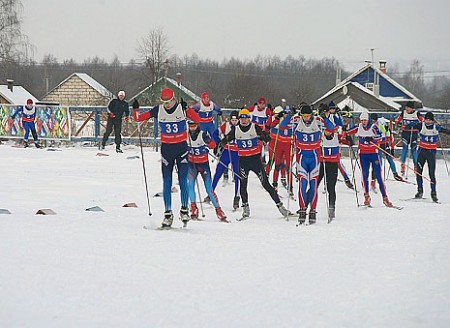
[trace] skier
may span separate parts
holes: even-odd
[[[214,149],[216,144],[209,136],[207,132],[200,130],[198,123],[188,119],[189,131],[189,154],[188,158],[189,162],[188,185],[189,189],[189,196],[191,203],[191,219],[198,219],[198,208],[196,202],[196,198],[195,187],[198,174],[202,176],[205,188],[215,208],[216,214],[219,220],[223,222],[228,222],[225,214],[221,208],[216,194],[214,191],[212,186],[211,173],[208,156],[209,152],[209,148]]]
[[[269,162],[266,166],[266,172],[269,176],[273,164],[275,165],[274,168],[272,180],[272,185],[277,191],[278,187],[278,178],[281,170],[282,172],[282,184],[289,192],[291,196],[293,196],[291,178],[291,169],[292,147],[293,125],[289,124],[283,127],[280,127],[280,121],[289,114],[280,106],[278,106],[274,109],[272,117],[271,115],[266,123],[267,130],[269,130],[271,139],[268,145],[269,155]],[[286,171],[289,171],[289,178],[287,184],[286,177]],[[283,177],[283,168],[284,170],[284,180]]]
[[[437,144],[439,140],[439,133],[450,134],[450,130],[444,128],[435,122],[433,112],[426,112],[423,123],[419,123],[413,128],[419,130],[419,138],[418,153],[417,166],[416,170],[420,174],[416,174],[417,187],[417,191],[415,198],[423,198],[423,179],[421,175],[423,171],[426,162],[428,165],[428,170],[431,182],[430,181],[431,193],[431,197],[434,202],[438,202],[436,187],[436,179],[435,175],[436,165],[436,156]]]
[[[239,119],[240,123],[232,130],[227,135],[221,142],[223,145],[235,139],[238,147],[239,163],[241,180],[240,185],[240,194],[242,198],[243,214],[240,220],[244,220],[250,216],[250,210],[248,200],[248,175],[251,170],[257,175],[264,189],[268,192],[275,203],[278,209],[283,216],[287,216],[291,214],[283,205],[276,190],[270,184],[261,159],[262,140],[266,142],[270,141],[270,136],[261,129],[257,124],[250,121],[250,113],[248,109],[242,109],[239,113]]]
[[[272,114],[272,111],[269,105],[266,105],[266,100],[264,97],[260,97],[256,104],[247,108],[251,114],[251,122],[257,124],[265,132],[265,126],[268,119]],[[262,158],[264,165],[269,161],[266,159],[267,151],[267,144],[263,141],[262,151],[261,156],[262,154]]]
[[[298,191],[300,209],[298,212],[299,216],[298,220],[299,224],[305,223],[306,219],[308,206],[310,207],[308,218],[310,224],[316,223],[316,212],[318,193],[317,193],[319,169],[319,159],[322,131],[325,127],[325,122],[321,117],[313,115],[313,110],[308,104],[301,106],[300,113],[301,114],[294,132],[294,138],[296,153],[297,173],[299,181],[299,193]],[[291,115],[289,115],[282,121],[281,126],[283,126],[291,121]],[[327,128],[334,130],[334,125],[327,119]]]
[[[416,166],[417,162],[417,145],[418,131],[414,127],[418,123],[424,121],[423,116],[419,112],[415,110],[413,101],[408,101],[406,104],[404,109],[400,115],[394,121],[396,125],[401,123],[401,128],[402,132],[401,137],[402,137],[401,170],[401,174],[404,175],[406,166],[405,164],[408,151],[409,146],[411,150],[411,154],[413,158],[414,166]]]
[[[403,181],[403,179],[397,172],[395,163],[392,157],[385,154],[382,150],[394,156],[393,146],[393,137],[390,130],[389,126],[389,122],[383,117],[379,118],[377,113],[371,113],[370,117],[373,123],[373,124],[377,126],[380,134],[380,138],[378,142],[379,147],[380,167],[382,166],[382,159],[384,154],[389,164],[394,176],[394,179],[398,181]],[[372,174],[371,189],[374,190],[376,189],[375,181],[376,179],[375,173],[372,169]]]
[[[186,225],[190,218],[188,208],[189,193],[188,186],[188,158],[187,129],[186,116],[195,122],[200,123],[200,116],[182,100],[180,103],[176,100],[173,89],[165,88],[161,92],[160,100],[163,104],[155,106],[148,112],[140,113],[139,108],[133,111],[133,119],[138,122],[146,120],[152,117],[159,121],[160,134],[161,140],[161,162],[163,181],[163,196],[165,208],[164,218],[162,224],[162,228],[170,228],[173,220],[171,190],[172,188],[172,176],[174,165],[178,167],[178,181],[180,186],[181,198],[180,220]]]
[[[223,151],[221,152],[213,179],[212,186],[213,190],[215,190],[221,177],[228,169],[228,166],[231,162],[232,169],[234,176],[234,188],[233,209],[235,210],[239,208],[240,199],[239,192],[240,179],[239,174],[239,165],[238,148],[235,140],[223,145]],[[224,123],[219,127],[219,131],[222,136],[223,137],[227,136],[230,132],[234,130],[236,126],[239,122],[239,112],[235,110],[230,113],[229,121]],[[206,201],[210,200],[209,196]]]
[[[380,137],[378,127],[370,122],[370,118],[368,112],[362,112],[360,116],[360,124],[350,128],[346,131],[346,135],[351,135],[355,134],[358,138],[359,159],[360,161],[362,173],[362,182],[364,190],[364,206],[371,206],[371,199],[369,193],[369,170],[371,165],[375,173],[383,199],[384,206],[393,207],[392,203],[389,201],[381,174],[381,168],[377,145],[378,140]]]
[[[200,129],[207,132],[209,135],[217,144],[219,141],[218,131],[214,123],[213,118],[213,112],[217,112],[218,116],[222,116],[222,111],[220,107],[216,104],[211,101],[207,92],[203,92],[201,95],[201,101],[193,106],[192,105],[192,109],[196,111],[201,119],[200,124]]]
[[[120,147],[122,140],[121,136],[122,122],[122,116],[127,121],[129,118],[129,106],[128,102],[124,100],[125,98],[125,92],[122,90],[117,93],[117,98],[112,99],[108,105],[107,109],[108,115],[107,124],[100,148],[100,149],[104,149],[109,136],[114,129],[115,142],[116,146],[116,152],[121,153],[123,152]]]
[[[29,146],[28,141],[29,135],[31,131],[36,148],[43,148],[38,142],[38,136],[36,130],[35,124],[36,114],[36,108],[33,104],[33,99],[27,99],[27,104],[24,106],[19,106],[10,118],[14,119],[20,112],[22,121],[22,125],[25,131],[24,138],[24,147],[26,148]]]
[[[330,102],[329,105],[324,104],[320,107],[321,111],[320,110],[321,115],[324,120],[330,120],[334,124],[334,129],[331,130],[327,128],[324,128],[321,143],[321,150],[319,154],[320,162],[318,182],[318,186],[325,175],[326,188],[328,196],[328,215],[329,219],[334,219],[335,217],[336,192],[335,187],[337,182],[338,172],[338,168],[340,160],[340,144],[338,131],[342,129],[343,123],[340,115],[336,113],[334,102]],[[334,111],[330,111],[333,107]]]

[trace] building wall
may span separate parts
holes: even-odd
[[[81,79],[75,75],[44,97],[43,101],[56,102],[62,105],[77,106],[105,106],[109,103],[109,99],[103,96]]]
[[[0,95],[0,104],[8,104],[11,102],[8,101]]]

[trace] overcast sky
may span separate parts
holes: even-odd
[[[87,57],[99,56],[109,62],[116,54],[124,64],[133,58],[137,59],[137,42],[154,28],[161,27],[168,37],[171,52],[181,56],[196,53],[202,58],[220,60],[227,58],[251,59],[259,55],[278,55],[283,59],[289,55],[320,59],[324,57],[336,57],[346,69],[353,70],[363,65],[365,60],[371,60],[370,48],[374,48],[374,60],[384,59],[404,69],[415,59],[419,59],[425,66],[425,71],[441,71],[450,70],[450,0],[419,1],[415,0],[344,0],[340,1],[302,0],[170,0],[163,1],[135,0],[23,0],[24,12],[23,31],[36,48],[35,60],[39,61],[47,54],[53,54],[60,61],[72,58],[80,63]]]

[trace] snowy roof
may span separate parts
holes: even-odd
[[[392,107],[399,108],[398,104],[395,102],[409,101],[409,100],[421,103],[421,100],[409,91],[386,74],[376,67],[369,63],[353,73],[335,86],[329,91],[324,95],[315,101],[314,100],[314,104],[319,103],[330,95],[341,89],[346,86],[350,83],[355,86],[369,94],[388,104]],[[389,97],[377,96],[369,89],[357,82],[352,82],[352,79],[360,74],[371,67],[380,76],[403,93],[410,97],[410,98]]]
[[[26,100],[30,98],[35,103],[39,100],[35,97],[29,92],[24,88],[22,86],[14,85],[13,88],[13,92],[9,88],[8,90],[8,85],[0,85],[0,95],[12,104],[26,104]]]
[[[165,77],[162,77],[144,89],[133,97],[131,99],[137,98],[138,97],[142,94],[143,94],[148,90],[161,81],[165,79],[168,83],[172,84],[175,88],[177,88],[186,94],[193,99],[198,102],[201,101],[201,97],[200,97],[190,90],[184,86],[180,84],[179,86],[177,82],[177,81],[173,79]]]
[[[113,93],[112,93],[97,81],[87,74],[85,73],[74,73],[64,80],[49,92],[50,93],[62,85],[69,80],[74,76],[78,77],[94,89],[103,96],[107,98],[113,98]]]

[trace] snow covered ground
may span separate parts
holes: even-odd
[[[0,166],[2,174],[0,192],[0,209],[7,209],[12,213],[0,215],[0,327],[448,327],[450,323],[450,222],[449,218],[450,186],[444,162],[439,160],[437,168],[439,204],[430,203],[428,182],[425,186],[426,201],[401,201],[414,196],[416,186],[390,180],[386,181],[388,193],[393,203],[405,207],[401,211],[382,207],[380,194],[372,194],[374,208],[357,208],[354,191],[338,183],[337,219],[330,224],[326,223],[325,196],[320,192],[318,222],[315,226],[296,227],[296,219],[284,220],[255,176],[251,175],[250,188],[251,219],[237,223],[240,211],[232,213],[232,184],[218,187],[217,192],[223,208],[232,223],[227,224],[218,222],[212,207],[205,205],[206,221],[190,222],[187,230],[160,231],[143,229],[144,225],[159,226],[164,212],[162,198],[151,198],[152,217],[148,215],[141,158],[126,158],[141,155],[138,147],[126,146],[124,154],[116,154],[109,145],[106,157],[96,156],[98,150],[92,147],[62,148],[58,151],[14,148],[9,143],[0,145]],[[159,155],[145,148],[145,158],[150,195],[162,190]],[[53,209],[57,215],[36,215],[37,209]],[[173,193],[174,210],[179,210],[179,193]],[[90,212],[85,209],[98,205],[106,212]],[[124,203],[137,203],[139,208],[123,208]],[[290,201],[289,209],[298,210],[298,203]],[[286,191],[280,191],[284,201],[287,206]]]

